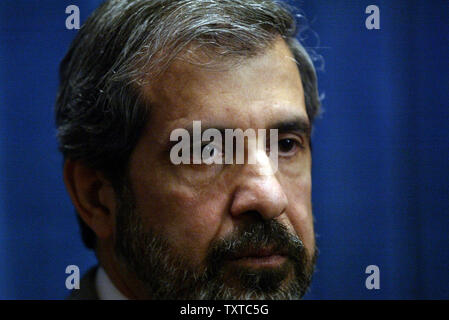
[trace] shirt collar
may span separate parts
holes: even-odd
[[[95,282],[98,294],[99,300],[128,300],[115,286],[112,282],[103,268],[99,265],[96,276]]]

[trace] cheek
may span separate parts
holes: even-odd
[[[195,265],[202,263],[210,244],[216,237],[220,230],[225,209],[226,200],[224,194],[214,190],[202,190],[191,186],[163,184],[159,183],[156,188],[144,183],[137,187],[136,194],[138,210],[141,214],[146,227],[161,233],[170,243],[177,253],[185,257]]]
[[[133,182],[133,189],[135,196],[137,211],[141,216],[145,229],[160,233],[171,245],[177,254],[181,255],[194,263],[200,263],[204,258],[210,243],[220,231],[225,210],[227,192],[217,184],[212,185],[202,185],[191,179],[186,179],[185,175],[179,174],[180,168],[164,165],[165,162],[157,159],[143,147],[138,148],[131,160],[130,177]]]
[[[313,225],[313,220],[311,200],[311,179],[310,174],[307,174],[298,179],[292,180],[287,182],[287,189],[288,204],[287,215],[291,224],[297,235],[299,235],[307,249],[311,252],[314,250],[315,245],[315,241]]]

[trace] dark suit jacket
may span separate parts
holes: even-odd
[[[95,284],[95,278],[98,267],[97,266],[92,268],[81,278],[80,285],[80,289],[73,289],[70,295],[65,299],[70,300],[99,300],[99,299]]]

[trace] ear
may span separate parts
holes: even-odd
[[[72,201],[78,213],[83,220],[95,233],[99,239],[105,239],[111,237],[114,229],[115,213],[116,204],[115,193],[109,181],[98,171],[87,167],[79,161],[75,161],[68,159],[64,165],[64,181]]]

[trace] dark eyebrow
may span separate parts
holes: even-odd
[[[311,127],[309,122],[306,118],[300,117],[296,118],[278,122],[271,126],[270,125],[270,129],[277,129],[279,133],[293,132],[297,132],[310,136],[311,132]]]
[[[228,129],[232,129],[230,128],[226,128],[222,126],[218,126],[208,125],[201,124],[201,137],[204,132],[209,129],[215,129],[219,131],[223,138],[224,136],[225,138],[225,130]],[[188,130],[187,131],[192,139],[193,137],[193,121],[192,123],[182,129]]]
[[[301,117],[296,117],[294,118],[277,122],[267,128],[268,129],[277,129],[279,133],[296,132],[310,136],[311,131],[311,127],[307,118]],[[223,126],[217,126],[205,125],[201,124],[201,134],[208,129],[217,129],[221,133],[224,138],[225,134],[225,129],[234,129],[232,128],[227,128]],[[183,128],[187,130],[190,136],[193,137],[193,123]]]

